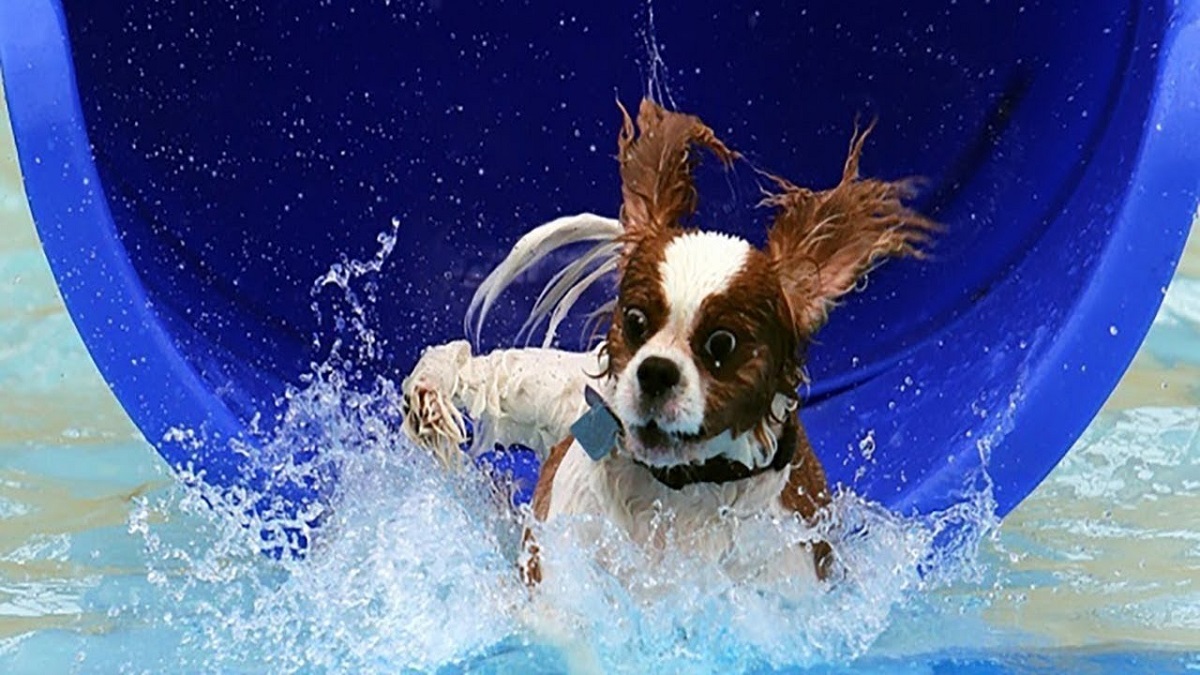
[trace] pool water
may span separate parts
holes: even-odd
[[[322,448],[341,458],[342,485],[326,536],[309,559],[276,561],[256,553],[255,538],[219,496],[181,487],[129,421],[93,366],[55,290],[22,194],[11,133],[0,105],[0,672],[397,672],[411,670],[510,672],[717,672],[809,669],[814,672],[1200,672],[1200,241],[1194,236],[1148,340],[1106,408],[1050,477],[1000,525],[988,519],[986,491],[955,513],[905,519],[843,494],[836,503],[844,529],[859,534],[842,549],[854,580],[826,593],[809,591],[792,600],[735,584],[675,552],[633,579],[641,594],[619,587],[587,561],[594,542],[580,542],[566,526],[541,532],[571,574],[535,599],[527,598],[510,565],[519,525],[485,497],[475,481],[450,481],[388,431],[395,411],[387,388],[353,392],[329,363],[287,398],[292,423],[320,422]],[[929,543],[949,522],[968,522],[964,543],[949,553],[936,553]],[[806,535],[775,524],[759,523],[763,542]],[[639,569],[636,551],[622,550],[632,568]]]

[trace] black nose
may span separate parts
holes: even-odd
[[[652,356],[645,359],[637,369],[638,381],[644,397],[655,398],[661,396],[679,383],[681,376],[678,366],[672,361],[666,358],[656,356]]]

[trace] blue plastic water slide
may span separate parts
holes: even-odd
[[[96,363],[132,419],[171,464],[199,466],[216,485],[241,482],[247,459],[223,442],[277,422],[276,397],[326,354],[313,338],[331,330],[313,309],[313,284],[341,255],[369,258],[394,217],[401,224],[371,305],[386,355],[371,366],[391,378],[404,375],[425,345],[462,337],[462,315],[478,281],[527,229],[558,216],[585,211],[615,215],[620,201],[614,153],[620,117],[615,100],[636,106],[653,74],[669,105],[700,116],[756,165],[817,188],[835,183],[856,116],[878,117],[863,170],[882,177],[923,176],[928,180],[916,206],[946,225],[928,261],[891,262],[837,312],[810,354],[811,385],[802,414],[832,479],[903,512],[929,512],[953,504],[986,470],[1000,515],[1009,512],[1052,469],[1099,409],[1134,355],[1159,305],[1196,212],[1200,180],[1200,2],[794,2],[790,0],[668,0],[594,3],[496,2],[237,3],[212,1],[5,0],[0,6],[0,68],[35,224],[68,309]],[[744,170],[710,179],[698,220],[761,241],[768,214],[758,208],[757,175]],[[486,327],[483,348],[509,345],[544,278],[517,287]],[[167,433],[172,429],[195,429],[211,441],[198,448]],[[574,330],[563,330],[563,347],[582,347]]]

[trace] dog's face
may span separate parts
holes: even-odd
[[[640,462],[663,467],[699,462],[724,452],[747,433],[777,425],[800,380],[799,350],[824,321],[828,309],[876,260],[889,255],[916,254],[915,246],[935,224],[902,206],[908,184],[857,179],[857,161],[865,134],[855,137],[840,185],[828,191],[813,192],[774,178],[783,191],[764,200],[777,211],[764,251],[736,237],[684,228],[684,221],[695,212],[697,196],[691,179],[693,147],[706,148],[727,164],[737,157],[695,117],[666,111],[650,101],[642,101],[636,136],[628,115],[619,141],[623,199],[621,218],[625,232],[617,306],[607,338],[608,365],[613,388],[612,407],[626,430],[625,447]]]
[[[640,461],[661,467],[709,459],[720,444],[710,441],[725,434],[737,437],[768,419],[776,394],[793,394],[797,381],[797,332],[769,258],[740,239],[717,233],[673,231],[664,236],[641,242],[630,252],[620,284],[618,305],[608,343],[610,370],[614,376],[613,407],[626,428],[626,448]]]

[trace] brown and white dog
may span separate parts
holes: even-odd
[[[838,298],[852,290],[859,279],[884,257],[914,255],[937,225],[903,205],[912,188],[910,181],[888,182],[858,177],[859,158],[869,130],[853,136],[840,183],[828,190],[812,191],[770,176],[778,190],[763,201],[776,212],[764,250],[734,236],[689,228],[698,200],[692,177],[698,150],[706,150],[728,166],[738,157],[696,117],[667,110],[645,99],[635,125],[626,112],[618,142],[622,200],[619,222],[586,214],[549,223],[526,236],[481,287],[471,308],[481,319],[500,290],[519,273],[567,242],[594,241],[592,250],[551,282],[534,312],[544,318],[552,313],[547,345],[559,318],[589,283],[614,270],[620,278],[606,341],[593,352],[573,353],[543,347],[503,350],[476,357],[465,340],[429,349],[402,386],[407,401],[406,428],[412,438],[453,465],[464,436],[461,410],[480,422],[492,439],[532,446],[544,459],[533,501],[533,515],[542,522],[577,513],[609,519],[642,547],[661,545],[660,514],[669,511],[677,539],[693,542],[697,554],[718,558],[735,546],[738,517],[798,517],[811,525],[831,499],[825,473],[797,417],[798,389],[804,379],[802,355]],[[587,447],[571,434],[572,424],[590,412],[610,416],[614,433],[599,447]],[[790,573],[824,577],[832,560],[828,542],[796,550]],[[538,582],[544,573],[533,541],[526,541],[531,555],[523,566],[527,581]],[[584,400],[590,386],[602,401]]]

